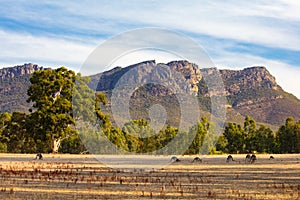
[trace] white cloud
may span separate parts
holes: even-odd
[[[266,4],[260,7],[265,11],[265,14],[263,15],[271,16],[275,18],[288,20],[297,21],[299,22],[300,20],[300,16],[299,12],[300,8],[300,3],[299,1],[291,0],[279,0],[272,2],[272,4]]]
[[[35,62],[39,64],[51,66],[64,65],[78,69],[87,57],[98,44],[109,37],[134,28],[153,27],[162,27],[183,33],[199,41],[202,35],[210,38],[210,42],[201,41],[209,52],[213,52],[213,58],[217,64],[231,68],[259,65],[266,66],[284,89],[300,98],[300,89],[297,75],[299,75],[300,63],[293,66],[274,58],[268,59],[258,56],[251,55],[251,52],[245,53],[231,52],[236,44],[240,42],[266,47],[279,48],[283,50],[289,50],[300,51],[300,2],[292,0],[275,0],[271,2],[266,0],[248,1],[226,0],[204,1],[174,1],[170,2],[164,1],[92,1],[79,3],[70,0],[64,1],[21,1],[16,2],[2,1],[0,6],[1,18],[15,21],[22,25],[11,28],[7,27],[0,27],[0,38],[1,44],[0,57],[1,65],[5,64],[10,65],[26,62]],[[163,56],[151,53],[137,53],[125,56],[116,62],[117,65],[124,65],[138,61],[153,59],[169,60],[168,54]],[[143,42],[143,37],[137,37],[136,42]],[[214,42],[221,38],[224,42]],[[144,37],[148,37],[147,33]]]
[[[0,65],[7,63],[10,66],[17,64],[20,64],[28,62],[35,62],[39,64],[52,67],[65,66],[77,70],[84,61],[91,51],[93,50],[94,46],[76,43],[71,42],[54,38],[38,37],[26,34],[20,34],[2,31],[0,31],[1,50],[0,51],[0,60],[4,62]]]
[[[151,28],[147,28],[143,29],[138,29],[131,31],[125,32],[110,39],[104,42],[95,49],[89,56],[81,69],[81,73],[84,75],[99,73],[112,67],[112,63],[121,57],[122,62],[119,61],[123,66],[127,63],[133,64],[139,61],[144,57],[144,61],[148,59],[158,59],[164,60],[172,58],[179,57],[183,60],[188,60],[191,62],[198,63],[202,66],[211,66],[213,65],[209,57],[197,43],[189,38],[178,34],[174,32],[163,29]],[[149,58],[149,50],[153,50],[157,52],[155,53],[152,51]],[[167,58],[162,59],[163,55]],[[147,57],[145,53],[145,52],[147,52]],[[164,55],[160,54],[164,53]]]
[[[71,1],[52,1],[45,4],[37,1],[29,4],[26,0],[19,4],[11,3],[4,9],[0,10],[3,16],[13,19],[23,19],[37,24],[43,27],[47,25],[54,28],[59,28],[63,27],[79,37],[84,37],[84,33],[88,34],[115,34],[133,28],[151,26],[164,27],[194,34],[205,34],[214,37],[228,39],[273,47],[296,50],[300,50],[299,24],[300,16],[300,8],[299,3],[291,0],[257,1],[243,1],[231,0],[225,1],[218,0],[214,1],[173,1],[172,3],[164,1],[149,1],[145,2],[137,1],[116,2],[106,1],[92,1],[79,3]]]

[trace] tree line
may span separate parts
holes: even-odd
[[[228,153],[248,153],[252,152],[265,153],[300,153],[300,120],[296,122],[292,117],[287,117],[285,124],[281,125],[278,130],[274,133],[271,129],[264,126],[265,125],[256,126],[256,122],[248,116],[246,116],[243,126],[235,123],[230,123],[225,127],[223,135],[219,138],[216,146],[218,150]]]
[[[229,123],[225,126],[222,136],[217,136],[214,131],[214,124],[204,117],[196,124],[185,131],[180,130],[167,124],[158,134],[151,128],[149,122],[143,119],[127,122],[122,129],[113,125],[108,115],[100,108],[107,103],[106,96],[102,93],[95,94],[87,85],[89,79],[63,67],[53,70],[43,70],[35,72],[30,79],[31,84],[27,92],[29,97],[28,102],[33,103],[28,115],[22,112],[0,113],[0,152],[21,153],[53,152],[70,153],[79,153],[90,150],[87,146],[93,149],[95,153],[109,153],[109,142],[121,149],[128,152],[145,153],[174,153],[174,149],[181,150],[184,154],[215,153],[247,153],[251,152],[266,153],[300,153],[300,120],[296,121],[291,117],[287,118],[285,123],[275,132],[263,125],[257,126],[255,120],[246,115],[244,124]],[[89,124],[101,125],[101,130],[95,129],[91,130],[86,128]],[[182,149],[182,143],[188,143],[189,147]],[[83,125],[76,128],[75,121]]]

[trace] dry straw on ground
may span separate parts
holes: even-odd
[[[276,159],[269,160],[269,155],[257,155],[257,161],[253,164],[245,164],[244,159],[245,155],[233,155],[235,161],[226,163],[226,155],[205,156],[202,163],[192,163],[194,156],[185,156],[181,158],[181,162],[171,164],[159,170],[144,172],[141,170],[126,172],[119,170],[110,169],[100,163],[90,155],[44,155],[44,160],[32,160],[36,155],[28,154],[0,154],[0,199],[98,199],[210,199],[300,199],[300,154],[286,155],[273,155]]]

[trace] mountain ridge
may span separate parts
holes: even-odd
[[[258,121],[264,123],[269,123],[277,126],[283,124],[285,119],[290,116],[292,116],[298,120],[300,117],[300,100],[292,94],[286,92],[278,85],[274,76],[263,66],[255,66],[238,70],[223,69],[218,71],[223,80],[225,91],[220,90],[221,94],[218,95],[225,95],[228,101],[228,108],[233,109],[228,112],[230,112],[237,117],[240,113],[242,116],[249,115]],[[198,95],[201,102],[205,104],[209,101],[209,96],[214,95],[204,88],[205,83],[202,83],[203,78],[202,76],[204,72],[207,74],[211,74],[217,68],[205,68],[201,69],[195,64],[185,61],[172,61],[163,65],[168,66],[172,69],[181,72],[186,79],[190,84],[193,92]],[[117,69],[113,69],[108,72],[104,72],[98,75],[98,79],[93,79],[98,81],[98,85],[94,90],[106,92],[114,88],[119,76],[123,75],[128,71],[127,67],[123,68],[119,67]],[[130,66],[139,66],[147,64],[154,66],[159,66],[163,63],[156,63],[152,61],[150,62],[143,62]],[[229,116],[229,120],[234,120],[234,117]]]
[[[42,66],[38,66],[37,64],[30,63],[26,63],[23,65],[19,65],[11,67],[8,67],[0,69],[0,81],[3,80],[11,79],[15,77],[27,75],[29,75],[35,72],[35,71],[47,69]]]
[[[293,95],[284,91],[277,83],[275,77],[270,74],[266,67],[260,66],[256,66],[238,70],[222,69],[218,71],[223,80],[225,90],[223,91],[228,101],[228,114],[227,118],[229,121],[240,120],[243,116],[248,115],[252,117],[259,122],[266,123],[277,126],[284,123],[285,117],[292,116],[296,119],[300,119],[300,100]],[[130,70],[142,66],[147,70],[147,66],[152,67],[163,66],[179,72],[183,75],[186,81],[190,84],[191,88],[190,92],[199,97],[199,102],[204,103],[209,102],[209,93],[205,87],[205,82],[203,82],[203,73],[209,73],[216,68],[207,68],[201,69],[198,65],[185,61],[173,61],[166,63],[156,63],[154,59],[125,67],[116,67],[110,70],[90,76],[91,80],[89,85],[93,90],[108,92],[114,88],[119,79]],[[17,110],[27,112],[30,105],[26,102],[27,97],[26,93],[30,83],[29,78],[34,71],[48,69],[37,65],[29,63],[29,64],[20,65],[13,67],[0,69],[0,112],[12,112]],[[151,91],[153,96],[164,91],[151,86],[147,89]],[[134,77],[140,80],[146,72],[137,71]]]

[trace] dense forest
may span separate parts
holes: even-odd
[[[247,153],[251,152],[266,153],[300,153],[300,121],[296,121],[291,117],[287,118],[285,123],[275,132],[263,125],[257,125],[255,121],[251,117],[246,116],[243,125],[234,123],[227,123],[221,136],[214,134],[214,124],[204,117],[187,131],[183,131],[169,125],[167,125],[157,133],[151,128],[149,123],[145,119],[133,120],[126,123],[122,129],[118,128],[111,122],[108,114],[104,112],[102,108],[107,102],[105,95],[102,93],[93,94],[94,92],[87,86],[89,79],[63,67],[53,70],[46,70],[36,71],[30,79],[31,85],[27,92],[29,97],[27,101],[33,104],[28,115],[23,112],[0,113],[0,152],[21,153],[54,152],[69,153],[81,153],[87,151],[87,143],[89,147],[95,145],[101,150],[92,153],[110,152],[105,151],[107,143],[98,138],[97,134],[97,130],[93,132],[85,128],[84,123],[100,124],[102,134],[114,145],[127,152],[146,153],[156,152],[157,153],[168,153],[173,154],[172,149],[159,150],[166,146],[176,137],[183,138],[178,142],[174,142],[173,147],[180,149],[184,138],[190,138],[187,136],[193,135],[192,141],[188,141],[189,147],[184,149],[184,154],[227,153]],[[82,113],[90,119],[96,119],[85,123],[84,119],[80,119],[76,113]],[[75,122],[81,121],[83,125],[79,129],[75,127]],[[76,99],[85,99],[85,103],[76,103]]]

